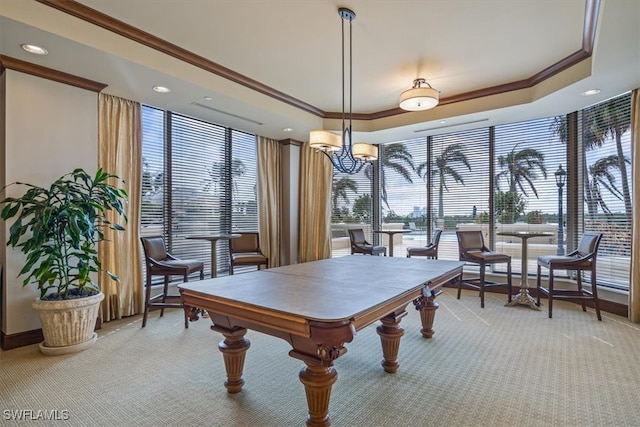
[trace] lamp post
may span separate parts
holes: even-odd
[[[566,172],[560,163],[558,170],[554,173],[555,177],[556,184],[558,188],[558,240],[557,255],[564,255],[564,249],[563,242],[564,244],[563,227],[563,205],[562,201],[563,191],[563,187],[566,181]]]

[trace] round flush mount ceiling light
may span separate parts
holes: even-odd
[[[168,88],[163,86],[154,86],[153,89],[155,92],[162,93],[168,93],[172,91]]]
[[[439,99],[439,91],[431,87],[431,85],[422,78],[418,78],[413,81],[413,87],[401,93],[399,103],[399,107],[408,111],[421,111],[430,109],[438,105]],[[424,87],[421,85],[427,85]]]
[[[600,89],[591,89],[582,93],[583,96],[589,96],[594,95],[600,93]]]
[[[26,52],[38,55],[47,55],[48,51],[45,49],[39,46],[30,44],[22,44],[21,47]]]

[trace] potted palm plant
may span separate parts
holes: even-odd
[[[18,276],[24,276],[23,286],[35,285],[41,294],[32,305],[39,313],[44,339],[40,346],[41,353],[50,355],[71,353],[83,350],[94,342],[97,336],[94,331],[100,303],[104,296],[92,278],[102,269],[97,252],[97,243],[104,239],[105,229],[124,230],[123,226],[106,218],[107,211],[115,211],[117,219],[127,220],[123,205],[127,197],[126,191],[109,183],[121,179],[100,169],[93,176],[78,168],[56,180],[47,188],[19,182],[14,182],[6,187],[17,185],[25,187],[25,192],[19,197],[7,197],[0,202],[3,206],[0,216],[5,221],[14,219],[10,227],[6,246],[20,249],[26,256],[26,261]],[[110,277],[117,281],[118,277],[108,271]]]

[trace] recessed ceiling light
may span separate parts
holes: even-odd
[[[212,99],[212,97],[210,96],[204,96],[203,99],[207,101],[211,101]]]
[[[172,91],[168,88],[163,86],[154,86],[153,89],[155,92],[162,93],[168,93]]]
[[[28,44],[23,44],[22,43],[21,48],[27,52],[38,55],[47,55],[49,52],[45,49],[39,46]]]
[[[287,132],[291,132],[293,129],[289,127],[285,127],[287,128],[283,128],[282,131]]]
[[[582,93],[583,96],[589,96],[594,95],[600,93],[600,89],[590,89],[592,90],[588,90]]]

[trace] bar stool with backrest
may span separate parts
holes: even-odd
[[[259,271],[261,266],[268,268],[268,257],[265,256],[260,247],[259,232],[241,232],[233,234],[239,234],[240,238],[229,239],[230,269],[229,274],[234,275],[234,267],[239,266],[256,266]]]
[[[171,302],[166,299],[179,299],[180,295],[169,295],[168,290],[170,276],[177,275],[183,276],[184,283],[188,281],[188,276],[193,273],[200,272],[200,280],[204,280],[204,263],[197,260],[179,259],[167,252],[164,240],[162,236],[140,237],[142,243],[145,256],[146,272],[146,283],[145,302],[142,327],[146,326],[149,309],[152,307],[160,307],[160,317],[163,316],[165,308],[184,308],[181,302]],[[164,276],[163,292],[151,298],[151,288],[152,276]],[[188,316],[185,310],[185,328],[188,328]]]
[[[351,254],[360,254],[377,255],[382,254],[386,256],[387,247],[374,245],[366,241],[365,235],[363,229],[349,229],[348,231],[350,239],[351,250]]]
[[[411,247],[407,248],[407,257],[410,258],[413,256],[423,256],[432,259],[438,259],[438,248],[439,242],[442,232],[439,228],[434,231],[433,239],[428,245],[419,247]]]
[[[537,279],[537,305],[540,306],[541,293],[548,296],[548,317],[552,319],[552,307],[554,299],[580,300],[583,311],[586,311],[585,300],[592,300],[599,322],[601,318],[596,282],[596,262],[598,250],[603,234],[594,232],[586,232],[582,235],[577,250],[563,256],[538,256]],[[566,288],[558,289],[554,288],[554,273],[558,270],[577,271],[576,281],[577,289],[570,289]],[[584,289],[582,285],[582,271],[590,271],[591,290]],[[546,267],[549,271],[548,288],[541,286],[541,267]]]
[[[481,307],[484,308],[484,292],[485,288],[500,287],[507,287],[508,302],[511,302],[512,294],[511,256],[491,251],[484,243],[482,231],[478,230],[471,230],[469,231],[456,231],[459,250],[459,260],[462,261],[479,265],[479,276],[470,278],[463,279],[458,281],[458,289],[457,298],[460,299],[462,286],[465,285],[474,289],[478,289],[480,293]],[[507,265],[507,282],[499,282],[487,281],[485,277],[486,266],[505,262]]]

